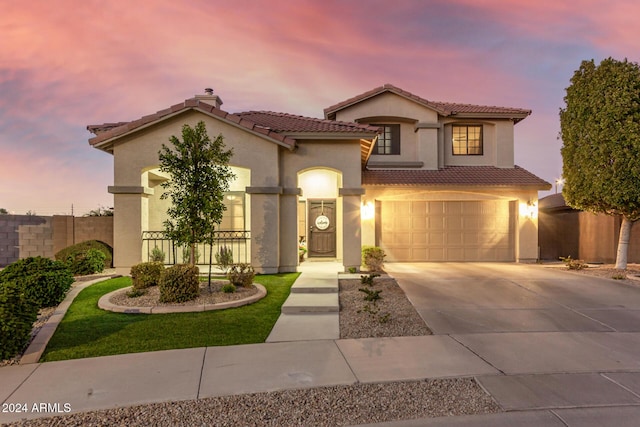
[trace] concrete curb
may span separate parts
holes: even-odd
[[[162,314],[175,313],[200,312],[218,310],[243,306],[256,302],[265,297],[267,294],[266,288],[262,285],[258,283],[253,283],[258,290],[258,293],[246,298],[238,300],[215,304],[207,304],[191,306],[174,306],[136,307],[120,306],[112,304],[109,300],[114,293],[122,292],[133,287],[122,288],[104,295],[98,300],[98,307],[104,310],[120,313],[133,314]]]
[[[111,279],[114,277],[107,276],[87,281],[75,282],[76,284],[70,289],[65,298],[58,306],[51,317],[47,321],[34,338],[23,355],[20,359],[20,365],[37,363],[42,355],[49,341],[55,332],[59,324],[65,316],[66,312],[75,298],[83,289],[96,283]]]

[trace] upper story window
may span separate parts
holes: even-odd
[[[481,125],[453,125],[452,131],[453,137],[453,155],[483,155],[483,134]]]
[[[384,155],[396,155],[400,154],[400,124],[374,124],[373,126],[381,127],[382,131],[378,136],[377,142],[373,150],[373,154]]]

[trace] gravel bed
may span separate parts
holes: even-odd
[[[374,279],[374,285],[370,287],[361,283],[360,279],[340,279],[339,283],[340,317],[340,338],[351,338],[388,337],[430,335],[431,332],[395,280],[387,276],[383,276]],[[376,290],[380,290],[380,299],[375,303],[364,301],[365,293],[358,290],[361,288]]]
[[[615,264],[588,264],[588,267],[580,270],[568,270],[570,271],[581,274],[618,280],[621,283],[638,286],[640,283],[640,264],[635,264],[629,263],[626,270],[619,270],[615,268]],[[620,277],[624,277],[624,279],[620,279]]]
[[[159,425],[184,426],[340,426],[429,417],[450,416],[500,412],[501,410],[489,396],[470,378],[396,382],[377,384],[362,384],[281,391],[234,396],[217,397],[190,401],[169,402],[74,414],[51,418],[27,420],[11,424],[7,426],[139,426]]]

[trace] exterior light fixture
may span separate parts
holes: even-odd
[[[370,220],[374,218],[375,216],[375,209],[373,204],[371,201],[361,204],[361,216],[362,220]]]

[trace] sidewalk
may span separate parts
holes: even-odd
[[[542,426],[637,425],[640,413],[640,333],[595,332],[552,332],[548,333],[500,333],[441,335],[388,338],[309,340],[151,352],[4,367],[0,368],[0,398],[6,411],[0,412],[0,423],[52,415],[150,403],[279,390],[348,384],[455,377],[474,377],[507,412],[498,414],[391,422],[378,426],[413,426],[424,425],[447,426]],[[27,408],[27,412],[8,411],[17,404]]]
[[[584,372],[579,359],[574,370],[558,373],[559,365],[552,360],[536,374],[520,373],[502,374],[503,366],[487,362],[450,335],[394,338],[305,341],[163,351],[4,367],[0,369],[0,398],[1,402],[27,404],[27,413],[0,413],[0,422],[54,415],[69,409],[74,412],[166,401],[192,399],[276,390],[346,384],[436,378],[474,376],[508,413],[487,416],[459,417],[427,420],[435,425],[511,425],[529,420],[535,425],[566,425],[546,421],[560,416],[571,425],[601,425],[594,422],[603,416],[607,425],[635,425],[640,414],[640,377],[636,353],[625,352],[624,361],[613,373],[611,363],[621,352],[614,353],[609,360],[596,355],[591,358],[593,372]],[[587,355],[611,336],[603,332],[593,345],[585,345],[575,350]],[[517,356],[523,347],[507,342],[501,350]],[[428,425],[426,420],[389,423],[381,425]],[[34,404],[50,403],[45,412],[31,412]],[[542,345],[544,337],[533,337],[530,345]],[[640,334],[631,334],[633,340],[640,341]]]

